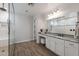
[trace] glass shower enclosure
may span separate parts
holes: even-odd
[[[7,55],[13,56],[14,54],[14,50],[15,44],[14,46],[15,40],[15,14],[14,5],[11,3],[12,4],[8,3],[10,4],[6,3],[0,3],[0,56],[9,56]]]
[[[15,41],[15,14],[14,5],[15,4],[12,3],[8,4],[8,10],[9,8],[8,12],[9,10],[9,14],[8,27],[8,34],[9,38],[8,43],[9,44],[8,47],[9,47],[8,51],[10,56],[13,56],[15,51],[14,52],[15,48],[15,43],[14,45]]]

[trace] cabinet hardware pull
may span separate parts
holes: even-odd
[[[75,45],[73,44],[68,44],[71,45]]]

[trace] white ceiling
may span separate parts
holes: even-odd
[[[27,14],[31,15],[44,14],[49,13],[51,11],[55,11],[53,10],[58,9],[65,12],[71,12],[69,11],[75,12],[79,11],[79,4],[77,3],[35,3],[34,6],[28,6],[27,2],[26,4],[24,3],[16,3],[14,4],[15,10],[16,13]],[[24,12],[27,10],[29,12]]]
[[[35,3],[34,6],[28,6],[28,4],[27,3],[25,4],[25,3],[17,3],[17,4],[14,4],[14,7],[15,7],[15,12],[17,12],[17,13],[23,13],[23,14],[32,14],[32,15],[41,14],[45,13],[56,7],[57,5],[59,5],[59,4],[52,4],[52,5],[51,4],[47,4],[47,3]],[[28,10],[28,12],[25,12],[26,10]],[[52,6],[52,8],[51,7]],[[51,5],[51,6],[50,6]]]

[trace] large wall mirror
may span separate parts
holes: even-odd
[[[49,32],[51,32],[51,33],[60,33],[61,34],[75,35],[75,27],[76,27],[76,22],[77,22],[77,13],[75,12],[75,13],[73,13],[73,14],[72,13],[69,13],[68,15],[67,14],[62,16],[62,17],[54,18],[54,19],[49,20],[47,22],[48,23],[48,30],[49,30]],[[71,15],[72,14],[72,15]]]

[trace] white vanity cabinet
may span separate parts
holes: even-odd
[[[50,37],[48,36],[46,40],[46,47],[55,53],[59,55],[64,55],[64,40],[58,39],[59,38]]]
[[[50,50],[58,55],[63,56],[79,56],[79,43],[75,42],[68,41],[64,39],[61,37],[62,38],[51,36],[47,36],[47,35],[43,37],[46,37],[46,47]]]
[[[56,49],[56,54],[61,55],[59,56],[64,56],[64,40],[58,39],[56,41],[56,46],[55,44],[56,48],[55,51]]]
[[[65,41],[65,56],[78,56],[79,51],[78,46],[79,48],[79,44],[77,43],[72,42],[68,41]]]
[[[48,36],[46,40],[46,47],[52,51],[55,52],[55,42],[56,38],[50,37]]]

